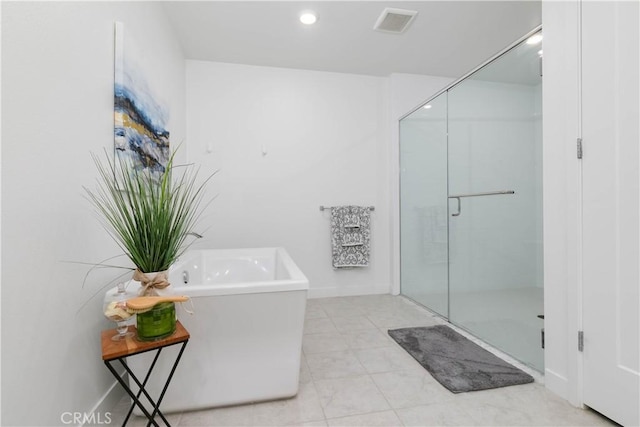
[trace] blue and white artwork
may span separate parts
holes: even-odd
[[[158,95],[150,87],[148,75],[143,68],[144,62],[136,49],[132,40],[125,38],[124,27],[122,23],[116,21],[115,30],[115,58],[114,117],[115,121],[114,130],[116,155],[121,157],[138,170],[144,170],[159,175],[164,172],[170,155],[168,122],[169,118],[169,108],[159,100]]]

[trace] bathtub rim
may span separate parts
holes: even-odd
[[[192,259],[192,256],[199,256],[203,253],[212,253],[220,255],[220,258],[235,258],[257,256],[276,256],[276,263],[279,257],[290,278],[262,281],[251,281],[217,284],[186,284],[179,283],[171,285],[174,293],[181,293],[193,297],[272,292],[299,291],[308,291],[310,282],[293,260],[284,247],[258,247],[256,248],[206,249],[205,248],[189,250],[182,255],[183,261],[176,263],[170,267],[169,275],[180,271],[182,265]]]

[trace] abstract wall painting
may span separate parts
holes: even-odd
[[[163,173],[168,162],[170,155],[168,122],[169,118],[169,109],[167,105],[159,100],[157,92],[151,87],[149,77],[153,70],[149,64],[145,64],[133,41],[125,36],[123,23],[116,21],[115,26],[114,126],[115,146],[116,155],[140,172],[144,171],[159,176]]]

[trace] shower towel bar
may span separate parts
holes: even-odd
[[[320,211],[322,211],[330,209],[331,207],[321,205],[319,208]],[[375,209],[375,207],[374,206],[370,206],[367,208],[371,211],[374,211]]]
[[[515,194],[515,191],[511,190],[503,190],[499,191],[488,192],[478,193],[474,193],[455,195],[448,196],[448,198],[459,198],[470,197],[485,196],[496,195]]]
[[[461,213],[461,203],[460,199],[468,197],[489,196],[496,195],[504,195],[515,194],[515,191],[511,190],[502,190],[500,191],[487,192],[477,193],[473,193],[454,195],[448,196],[449,199],[457,199],[457,212],[453,213],[452,212],[452,216],[459,216]]]

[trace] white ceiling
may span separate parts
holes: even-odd
[[[509,45],[541,23],[541,1],[328,1],[264,1],[171,1],[164,3],[169,16],[188,59],[385,76],[394,73],[405,73],[453,77],[461,76]],[[418,15],[404,34],[391,34],[374,31],[373,26],[385,7],[418,10]],[[318,12],[318,22],[311,27],[299,23],[298,16],[305,8]]]

